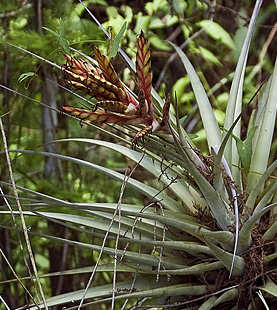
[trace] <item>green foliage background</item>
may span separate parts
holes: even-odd
[[[206,139],[188,77],[183,74],[183,69],[178,58],[169,63],[167,70],[163,71],[168,60],[173,54],[173,50],[164,40],[169,40],[179,46],[186,42],[184,49],[196,69],[213,105],[219,124],[223,126],[229,86],[253,7],[252,1],[218,1],[214,8],[211,1],[156,0],[152,1],[83,1],[97,17],[106,29],[112,28],[116,35],[127,21],[127,29],[123,35],[120,46],[134,60],[136,50],[135,39],[142,28],[151,44],[154,85],[162,98],[169,92],[176,96],[184,127],[191,136],[197,147],[207,150]],[[49,68],[46,63],[21,50],[17,49],[14,45],[18,46],[60,65],[64,63],[63,53],[66,47],[62,40],[64,33],[70,47],[81,51],[87,55],[92,55],[92,45],[96,44],[107,54],[111,44],[78,1],[5,1],[0,3],[0,60],[1,84],[5,86],[39,101],[42,99],[41,88],[45,78],[43,68],[50,70],[54,81],[63,84],[62,70]],[[11,155],[16,185],[20,186],[65,200],[84,202],[114,202],[118,200],[121,184],[102,174],[71,163],[62,163],[62,170],[50,177],[45,176],[45,161],[41,156],[27,155],[19,155],[15,153]],[[42,106],[3,88],[0,95],[2,117],[10,149],[43,150],[43,141]],[[257,27],[250,50],[246,72],[243,102],[246,105],[261,83],[273,70],[273,65],[276,54],[276,35],[271,36],[276,17],[276,7],[274,1],[265,1],[260,13]],[[66,261],[61,265],[63,269],[69,269],[90,266],[97,260],[98,253],[87,249],[77,250],[72,247],[68,249],[55,242],[36,236],[31,236],[31,242],[40,274],[56,271],[51,266],[54,262],[50,252],[60,255],[67,250]],[[125,166],[134,167],[133,163],[117,153],[98,146],[88,147],[78,143],[66,142],[55,145],[59,154],[77,157],[124,173]],[[22,254],[17,245],[17,234],[12,230],[7,230],[8,226],[12,227],[10,214],[0,218],[0,243],[3,250],[18,276],[23,277],[27,274]],[[119,141],[94,127],[85,126],[81,127],[79,123],[59,115],[56,131],[57,138],[79,137],[101,139],[113,142]],[[0,292],[12,309],[16,308],[26,303],[23,288],[16,282],[10,282],[13,276],[2,255],[1,259]],[[81,242],[90,237],[94,239],[95,244],[101,245],[101,240],[96,237],[61,228],[35,217],[28,217],[29,232],[38,231],[51,234],[51,230],[60,229],[59,234]],[[64,282],[60,293],[85,287],[88,275],[69,276],[70,281]],[[136,89],[130,74],[117,55],[112,61],[121,78],[132,90]],[[58,106],[76,106],[76,97],[60,88],[55,91]],[[126,189],[124,203],[144,203],[145,197],[131,189]],[[0,157],[1,163],[0,172],[1,180],[9,182],[8,170],[5,164],[5,154],[1,152]],[[150,185],[157,182],[142,169],[137,171],[136,178]],[[109,283],[113,272],[98,273],[95,281],[98,285]],[[42,282],[46,296],[52,296],[53,284],[51,278],[45,277]],[[249,121],[250,111],[243,114],[245,129]],[[271,155],[271,162],[276,154],[277,144],[275,139]],[[2,184],[5,195],[11,195],[11,190],[7,185]],[[26,280],[26,285],[34,295],[32,283]],[[211,27],[204,31],[209,19],[214,21]],[[108,255],[103,255],[102,262],[112,261]],[[26,72],[34,72],[23,76],[24,80],[19,83],[19,77]],[[0,199],[0,208],[5,211],[4,202]],[[103,124],[102,128],[112,130],[109,126]],[[103,305],[96,309],[109,309]],[[52,210],[58,213],[63,208]],[[116,309],[120,309],[121,304],[117,303]],[[21,198],[27,194],[22,191]],[[240,139],[245,139],[246,133]],[[3,141],[0,146],[3,151]]]

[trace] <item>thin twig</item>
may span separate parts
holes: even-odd
[[[12,209],[1,187],[0,188],[0,194],[8,208],[12,217],[17,235],[19,245],[21,253],[22,253],[24,262],[29,274],[29,279],[34,283],[33,277],[27,261],[24,254],[23,247],[21,239],[17,225],[13,210]],[[24,285],[20,278],[17,275],[15,271],[9,262],[1,248],[0,247],[0,252],[16,279],[26,292],[37,307],[39,309],[40,309],[38,305],[31,294],[28,290]],[[38,296],[37,291],[35,286],[34,286],[37,297],[39,300]]]
[[[261,84],[261,68],[264,62],[264,58],[267,51],[277,31],[277,22],[276,22],[273,27],[270,33],[267,38],[266,42],[265,42],[261,52],[259,56],[259,58],[258,62],[251,71],[249,75],[246,80],[247,81],[251,81],[256,74],[258,73],[258,79],[259,83],[257,84]]]
[[[174,52],[174,54],[172,54],[165,64],[154,87],[156,89],[158,89],[163,79],[167,69],[168,69],[169,65],[173,62],[178,55],[177,52]],[[188,44],[189,42],[193,40],[197,37],[203,32],[204,32],[204,28],[201,29],[195,33],[193,35],[180,45],[180,49],[184,49]]]
[[[131,286],[129,290],[129,293],[132,293],[134,289],[135,284],[138,272],[138,269],[136,269],[133,281],[132,282]],[[121,306],[121,310],[124,310],[125,306],[126,306],[129,299],[126,299],[122,307]]]
[[[178,55],[176,51],[175,51],[167,61],[164,66],[155,85],[155,89],[158,89],[164,77],[165,73],[169,66],[174,60],[177,56]],[[201,29],[195,33],[179,46],[182,51],[188,44],[188,43],[196,38],[205,31],[205,28],[203,28]],[[212,8],[211,12],[210,22],[212,22],[214,18],[214,12],[215,2],[217,2],[213,0],[212,3]]]
[[[45,107],[49,107],[48,108],[57,112],[60,113],[61,111],[55,108],[51,107],[48,105],[42,102],[36,100],[32,98],[17,91],[5,86],[5,85],[0,84],[0,88],[1,87],[7,90],[24,98],[40,104]]]
[[[115,210],[106,233],[104,237],[97,261],[95,265],[92,273],[89,279],[87,284],[82,298],[78,307],[78,310],[80,310],[83,304],[84,300],[86,296],[95,274],[101,258],[105,247],[105,244],[113,224],[118,211],[120,207],[122,197],[127,184],[129,179],[143,158],[143,155],[141,159],[138,163],[137,163],[130,173],[123,181],[118,204]],[[112,306],[113,308],[115,292],[114,285],[114,281],[113,283],[113,293]],[[116,248],[115,250],[115,255],[116,253]],[[115,276],[114,279],[115,281]]]
[[[1,248],[0,246],[0,253],[6,262],[11,271],[16,279],[25,291],[27,294],[31,299],[37,307],[39,310],[40,308],[38,304],[37,304],[32,295],[25,285],[23,283],[16,273],[12,266],[11,265],[8,259]]]
[[[11,310],[10,309],[0,294],[0,300],[4,305],[7,310]]]
[[[131,171],[127,177],[127,168],[125,174],[120,193],[120,198],[119,196],[118,204],[116,209],[118,210],[118,231],[116,239],[115,248],[115,255],[113,279],[113,283],[112,300],[112,310],[114,309],[114,305],[116,288],[116,272],[117,256],[117,252],[120,234],[121,222],[121,207],[123,195],[129,179],[140,163],[143,159],[144,155],[144,153],[141,158],[136,164],[135,166]],[[133,281],[131,289],[134,287],[136,276],[135,277]]]
[[[44,62],[49,64],[59,69],[61,69],[61,66],[58,65],[46,59],[31,52],[25,49],[15,45],[11,43],[6,43],[9,44],[11,46],[12,46],[33,56],[39,59],[44,61]]]
[[[115,297],[116,289],[116,274],[117,268],[116,270],[117,264],[117,252],[119,241],[121,225],[121,207],[123,195],[126,187],[127,182],[126,181],[127,173],[127,169],[126,169],[123,182],[121,187],[120,194],[118,202],[116,209],[118,210],[118,232],[116,237],[115,248],[114,264],[113,279],[112,301],[111,309],[113,310],[114,308]]]
[[[23,3],[27,1],[22,1],[24,2],[20,5],[23,7],[21,7],[17,10],[12,11],[4,13],[1,13],[0,16],[1,20],[3,18],[16,16],[17,14],[22,12],[24,10],[32,7],[33,5],[34,4],[30,3],[25,4]]]
[[[43,302],[44,306],[46,310],[48,309],[43,291],[38,274],[30,242],[28,234],[28,230],[25,221],[18,194],[16,187],[15,180],[13,174],[12,167],[9,155],[8,147],[6,137],[2,120],[1,116],[0,119],[0,125],[3,141],[6,158],[9,171],[12,185],[16,202],[19,211],[22,224],[23,233],[24,235],[30,259],[37,282]]]

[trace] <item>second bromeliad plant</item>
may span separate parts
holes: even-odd
[[[137,97],[125,88],[107,57],[94,47],[95,58],[98,66],[67,55],[63,70],[66,81],[77,89],[97,99],[96,105],[90,110],[63,106],[64,111],[83,120],[128,126],[132,132],[137,127],[136,144],[147,135],[142,144],[143,158],[137,151],[102,141],[86,140],[118,151],[137,162],[156,176],[173,195],[167,194],[130,178],[129,183],[151,199],[152,203],[143,209],[138,206],[121,206],[121,216],[111,218],[111,209],[117,209],[105,203],[93,213],[97,218],[110,219],[119,225],[118,233],[111,229],[110,235],[116,235],[123,244],[135,243],[148,249],[141,253],[134,253],[126,247],[124,251],[103,246],[103,252],[122,257],[127,271],[140,274],[133,283],[125,282],[102,288],[101,293],[94,288],[89,288],[88,296],[98,298],[91,303],[100,303],[106,301],[133,298],[138,301],[134,309],[147,304],[162,309],[166,303],[175,309],[185,309],[181,306],[188,305],[193,309],[215,309],[221,303],[228,309],[256,309],[262,302],[274,305],[277,298],[277,274],[273,263],[276,259],[276,231],[277,223],[275,214],[277,181],[270,178],[277,166],[276,160],[268,166],[268,162],[275,125],[276,107],[274,92],[277,88],[277,65],[263,92],[256,114],[252,116],[252,128],[256,128],[248,139],[248,145],[237,149],[235,140],[230,138],[231,132],[239,138],[240,125],[232,126],[241,109],[243,76],[254,24],[259,8],[258,3],[252,17],[235,73],[226,114],[225,131],[221,133],[205,91],[193,67],[183,52],[172,44],[180,56],[190,78],[206,133],[211,156],[207,157],[197,151],[179,123],[177,110],[170,122],[169,115],[170,97],[162,104],[160,98],[151,96],[152,76],[149,45],[142,32],[138,38],[136,62],[136,73],[139,92]],[[80,291],[79,299],[84,296]],[[247,165],[244,156],[248,156]],[[117,174],[110,174],[120,179]]]

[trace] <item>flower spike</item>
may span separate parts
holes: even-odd
[[[152,81],[153,73],[151,69],[151,60],[150,56],[149,43],[147,39],[145,37],[143,32],[142,30],[137,41],[138,47],[138,49],[136,57],[136,63],[137,81],[139,88],[140,89],[144,91],[146,101],[147,101],[150,115],[153,116],[153,109],[151,101],[152,97],[151,95]]]
[[[164,106],[162,119],[158,118],[154,113],[153,105],[151,99],[152,77],[151,62],[150,57],[149,44],[142,31],[137,41],[138,49],[136,59],[137,81],[139,88],[138,101],[124,87],[108,58],[94,45],[94,52],[99,68],[81,59],[77,59],[65,54],[66,64],[62,66],[65,80],[69,84],[98,100],[95,105],[96,109],[92,110],[86,110],[78,108],[67,107],[63,107],[63,112],[77,117],[83,120],[102,123],[108,123],[132,125],[145,125],[135,136],[135,140],[143,140],[146,135],[158,131],[162,131],[166,133],[170,133],[168,125],[170,98],[167,98]]]

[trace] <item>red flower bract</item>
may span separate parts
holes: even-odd
[[[99,67],[97,67],[81,59],[77,59],[65,54],[66,62],[62,67],[65,81],[76,89],[80,90],[84,93],[97,99],[96,105],[97,109],[93,111],[69,107],[63,107],[63,111],[84,120],[95,122],[120,124],[145,125],[146,127],[139,131],[135,138],[141,138],[147,133],[161,130],[169,133],[168,123],[169,116],[169,100],[166,101],[162,119],[157,118],[154,114],[154,110],[151,98],[152,78],[151,61],[149,48],[149,44],[142,30],[137,41],[138,50],[136,57],[137,82],[139,89],[138,100],[133,97],[124,87],[108,58],[100,51],[98,47],[94,46],[94,55]]]

